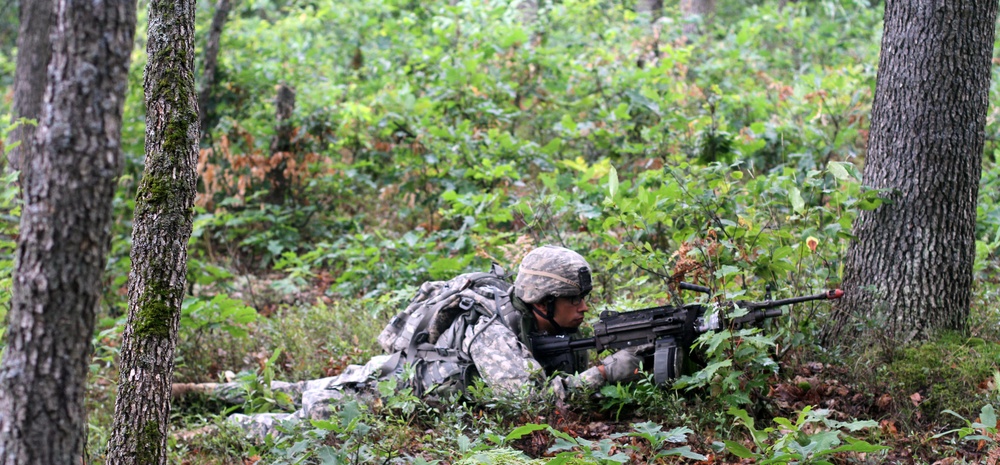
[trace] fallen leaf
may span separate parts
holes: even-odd
[[[931,465],[952,465],[956,463],[958,459],[955,457],[949,457],[942,459],[935,462]]]
[[[923,400],[922,396],[918,393],[915,393],[910,396],[911,403],[915,406],[919,406],[919,405]]]
[[[898,429],[895,424],[895,420],[883,420],[880,422],[880,426],[883,431],[893,436],[898,436]]]

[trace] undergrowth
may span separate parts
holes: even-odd
[[[795,305],[787,317],[754,329],[707,334],[699,342],[685,377],[666,389],[646,380],[604,388],[567,409],[493,399],[482,389],[452,403],[425,403],[389,388],[376,405],[344,404],[329,422],[304,422],[264,444],[248,441],[225,421],[226,415],[263,405],[268,379],[298,380],[331,376],[378,353],[374,337],[423,281],[486,269],[493,261],[512,271],[530,248],[551,242],[581,251],[595,268],[594,308],[618,310],[708,298],[680,292],[668,276],[706,286],[723,299],[757,300],[815,293],[838,285],[857,213],[881,206],[880,192],[863,186],[861,177],[878,52],[881,6],[858,0],[719,2],[717,19],[702,24],[704,34],[687,35],[672,4],[654,32],[630,4],[588,0],[541,2],[537,25],[521,24],[519,10],[505,3],[390,0],[347,2],[241,1],[227,24],[199,162],[200,182],[174,379],[183,383],[242,379],[256,383],[249,404],[230,406],[213,399],[177,400],[172,421],[175,433],[212,427],[189,440],[171,436],[171,461],[179,463],[728,463],[743,459],[767,463],[911,463],[930,463],[943,456],[975,463],[997,450],[994,441],[971,447],[970,437],[996,438],[987,414],[997,402],[1000,217],[997,107],[990,108],[977,222],[974,302],[968,335],[949,334],[917,346],[895,348],[887,338],[852,348],[821,347],[816,340],[831,311],[826,304]],[[102,462],[114,400],[116,365],[125,311],[134,192],[142,169],[145,126],[141,87],[144,51],[139,47],[131,70],[122,141],[126,165],[113,206],[116,219],[88,387],[88,463]],[[0,192],[0,316],[10,307],[18,215],[16,174],[7,174]],[[278,83],[297,89],[289,152],[270,153],[275,132],[270,97]],[[197,28],[207,30],[211,10],[201,1]],[[275,198],[276,178],[288,183],[283,198]],[[0,55],[0,72],[9,73],[13,63]]]

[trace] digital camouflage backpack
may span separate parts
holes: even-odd
[[[496,319],[498,323],[510,326],[520,316],[511,304],[508,292],[511,286],[503,269],[494,263],[490,272],[466,273],[446,281],[424,282],[407,307],[394,317],[376,339],[384,350],[393,356],[382,366],[381,375],[398,374],[409,364],[415,371],[413,386],[417,395],[426,396],[432,393],[439,396],[464,390],[476,374],[470,355],[462,351],[462,343],[466,328],[474,325],[483,317]],[[458,336],[444,345],[440,344],[440,336],[450,329]]]

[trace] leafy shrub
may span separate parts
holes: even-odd
[[[876,445],[848,436],[842,436],[841,428],[853,432],[878,426],[875,421],[863,421],[841,422],[827,418],[830,412],[822,409],[814,410],[810,407],[805,407],[795,421],[780,417],[773,419],[779,426],[757,430],[752,419],[748,416],[746,411],[731,407],[729,413],[748,429],[757,450],[756,452],[735,441],[725,441],[726,448],[731,453],[743,459],[750,459],[771,464],[800,464],[833,465],[829,460],[840,453],[855,452],[870,454],[889,449],[884,446]]]

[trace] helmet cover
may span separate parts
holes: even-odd
[[[527,303],[534,303],[543,301],[547,297],[558,297],[584,295],[592,290],[591,269],[587,261],[578,253],[562,247],[547,245],[533,250],[525,256],[520,265],[517,277],[514,284],[516,296]]]

